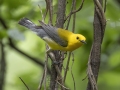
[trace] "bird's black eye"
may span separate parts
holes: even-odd
[[[79,39],[78,35],[76,38],[77,39]]]

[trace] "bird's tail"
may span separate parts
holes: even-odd
[[[35,27],[36,25],[31,21],[27,18],[23,18],[17,23],[28,28],[29,29],[31,29]]]

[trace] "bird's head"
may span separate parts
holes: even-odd
[[[86,44],[86,39],[83,35],[79,34],[74,35],[76,36],[76,41],[81,44]]]

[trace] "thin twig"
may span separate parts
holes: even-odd
[[[45,71],[45,69],[42,76],[42,78],[38,87],[38,90],[41,90],[44,79]]]
[[[38,90],[41,90],[42,87],[43,81],[47,81],[43,79],[46,79],[46,73],[47,71],[46,71],[46,61],[48,60],[46,59],[46,61],[45,61],[44,72],[43,72],[42,78],[38,87]],[[45,83],[44,86],[45,86],[46,82],[44,82]],[[46,88],[46,87],[45,87]],[[46,89],[45,89],[46,90]]]
[[[82,0],[82,2],[79,8],[78,9],[73,11],[72,14],[73,14],[81,10],[83,6],[84,2],[84,0]]]
[[[70,89],[66,87],[60,83],[56,80],[57,83],[64,88],[68,90]]]
[[[23,78],[19,77],[20,79],[27,89],[28,90],[30,90],[28,86],[26,84],[22,79]]]
[[[68,16],[66,16],[65,21],[73,14],[81,10],[83,6],[84,2],[84,0],[82,0],[82,2],[79,8],[78,9],[73,11],[68,14]]]
[[[66,79],[68,68],[69,68],[69,64],[71,55],[71,52],[69,52],[67,63],[64,74],[63,80],[64,84]]]
[[[47,3],[48,5],[49,15],[50,19],[49,17],[49,22],[52,26],[53,16],[53,4],[52,6],[53,1],[51,0],[46,1],[49,3]]]
[[[46,82],[47,70],[48,59],[48,55],[46,53],[46,58],[45,65],[44,69],[45,67],[45,71],[44,82],[44,90],[46,90]]]
[[[43,13],[42,14],[42,10],[39,4],[38,7],[39,7],[42,18],[43,23],[44,22],[44,18],[45,20]]]
[[[72,62],[71,69],[71,73],[74,85],[74,90],[76,90],[76,86],[74,76],[72,70],[74,62],[74,54],[72,52]]]
[[[77,1],[73,0],[72,0],[72,4],[71,8],[70,13],[68,16],[68,22],[66,27],[66,31],[68,29],[71,18],[72,12],[74,10],[75,2]],[[64,22],[67,20],[66,18]]]
[[[74,54],[72,52],[72,62],[71,69],[71,73],[74,85],[74,90],[76,90],[76,86],[74,76],[72,70],[72,69],[74,62]],[[75,25],[76,17],[76,13],[74,13],[73,16],[73,23],[72,32],[76,31],[75,30]],[[76,10],[76,0],[74,0],[74,5],[73,10]]]
[[[74,13],[73,16],[73,23],[72,32],[76,31],[75,30],[75,27],[76,23],[75,25],[76,21],[76,13]]]
[[[44,22],[46,17],[47,16],[48,10],[48,0],[45,0],[46,4],[46,10],[44,14]]]
[[[105,0],[104,3],[104,14],[106,12],[107,0]]]
[[[88,76],[87,75],[81,80],[84,81]]]
[[[42,77],[42,78],[39,85],[38,90],[41,90],[43,82],[44,80],[44,90],[46,90],[46,82],[47,70],[48,57],[47,53],[46,55],[45,53],[45,58],[46,58],[44,66],[44,71]],[[46,43],[46,52],[48,48],[47,44]]]

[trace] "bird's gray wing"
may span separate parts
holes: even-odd
[[[50,38],[60,45],[64,47],[67,47],[68,43],[69,42],[63,39],[58,35],[57,30],[59,28],[54,27],[50,25],[48,25],[44,23],[41,21],[39,21],[41,25],[44,30],[49,36]]]
[[[36,33],[36,34],[42,38],[48,36],[46,32],[45,32],[41,26],[37,26],[31,21],[27,18],[22,18],[18,23],[23,26],[24,26],[29,29]]]

